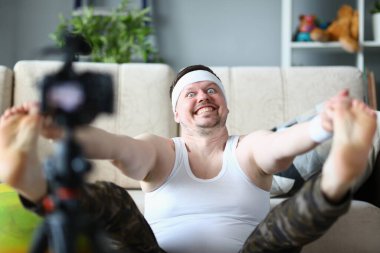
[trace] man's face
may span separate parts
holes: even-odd
[[[187,85],[181,93],[178,99],[175,114],[175,121],[185,128],[200,128],[204,129],[207,128],[224,127],[227,120],[228,110],[224,96],[220,88],[214,83],[210,81],[201,81]]]

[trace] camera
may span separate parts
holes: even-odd
[[[113,113],[113,90],[112,79],[110,75],[90,72],[76,73],[73,68],[73,62],[75,55],[81,51],[88,51],[87,46],[83,40],[77,36],[66,36],[65,50],[66,58],[64,65],[57,73],[45,76],[40,84],[41,92],[41,106],[40,110],[43,115],[49,115],[59,125],[71,128],[89,123],[100,113]]]

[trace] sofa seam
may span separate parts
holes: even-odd
[[[285,70],[284,68],[280,68],[281,87],[282,102],[284,110],[282,112],[282,120],[283,122],[286,121],[285,116],[287,110],[288,110],[287,106],[288,106],[285,102],[285,90],[286,84],[285,86],[286,78],[284,78],[285,73],[284,75]]]

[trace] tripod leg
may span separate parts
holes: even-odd
[[[50,233],[50,240],[52,248],[54,253],[71,253],[76,252],[75,248],[76,242],[75,244],[76,238],[76,232],[73,228],[73,224],[69,220],[68,216],[65,216],[62,212],[57,212],[49,217]]]
[[[43,253],[47,250],[48,246],[48,235],[47,237],[48,231],[48,225],[45,220],[37,229],[34,234],[33,237],[32,244],[29,252],[32,253]]]

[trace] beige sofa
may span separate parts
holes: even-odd
[[[227,124],[231,134],[244,134],[256,129],[269,129],[301,114],[333,95],[338,91],[344,88],[349,88],[353,96],[365,100],[366,92],[361,72],[351,67],[306,67],[282,69],[277,67],[212,67],[225,85],[230,112]],[[175,75],[174,71],[168,66],[164,64],[111,64],[77,63],[74,68],[79,72],[87,70],[110,74],[114,80],[116,113],[111,116],[99,116],[94,124],[111,132],[133,136],[141,133],[148,132],[168,137],[178,136],[179,130],[172,117],[169,95],[169,87]],[[339,220],[323,237],[304,248],[303,252],[346,252],[380,252],[380,208],[367,202],[354,200],[348,213]],[[52,73],[60,68],[61,63],[44,61],[19,61],[12,71],[0,66],[0,112],[12,104],[19,104],[25,101],[38,100],[37,82],[48,73]],[[144,202],[143,194],[139,189],[138,183],[124,176],[110,165],[108,161],[96,161],[96,168],[90,176],[90,180],[102,179],[112,181],[129,189],[142,211]],[[40,146],[41,155],[45,155],[51,151],[51,145],[46,141],[41,139]],[[275,205],[284,199],[272,199],[270,204]]]

